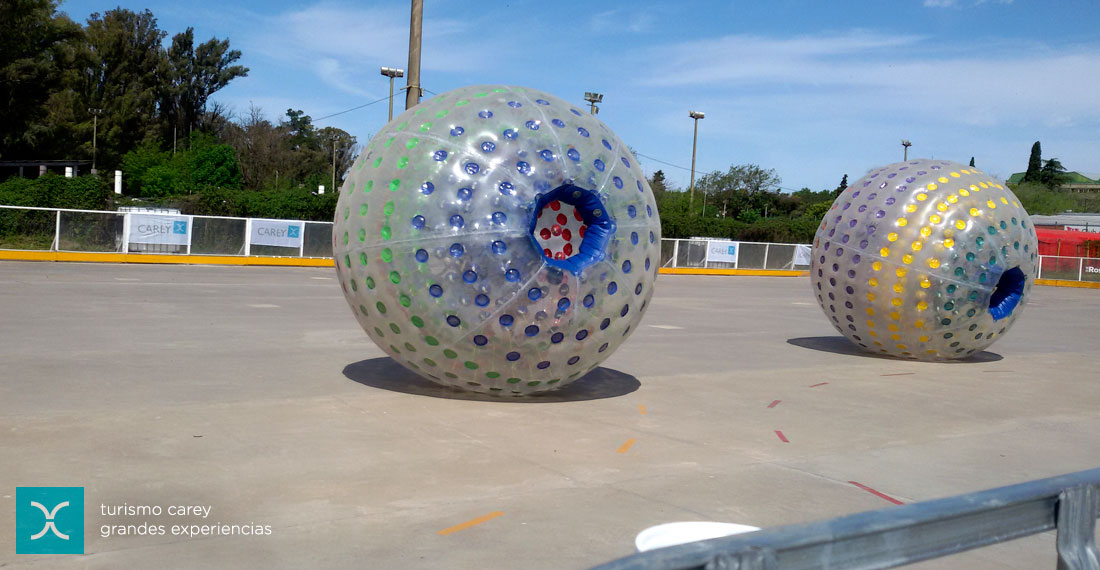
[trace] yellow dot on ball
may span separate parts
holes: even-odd
[[[872,278],[868,280],[868,285],[872,287],[877,287],[878,283],[878,281],[876,278]]]
[[[929,337],[925,335],[921,335],[918,340],[921,342],[927,342],[929,341]]]
[[[911,247],[913,251],[919,251],[923,248],[923,243],[919,241],[916,241],[912,243]]]
[[[869,301],[873,301],[877,298],[876,297],[874,293],[867,293],[866,296],[867,300]]]
[[[936,355],[937,353],[937,351],[933,349],[928,349],[930,350],[926,350],[925,353],[931,355]]]
[[[867,307],[866,312],[869,316],[874,316],[875,314],[875,312],[873,308],[868,308]]]
[[[883,257],[888,257],[890,253],[890,250],[886,247],[884,247],[880,249],[880,255]]]
[[[1008,200],[1004,197],[1003,196],[999,198],[1001,202],[1006,205],[1008,204]]]
[[[877,272],[881,270],[882,268],[882,264],[880,261],[876,261],[872,263],[872,269]]]
[[[1017,201],[1013,200],[1012,204],[1013,204],[1014,207],[1019,207],[1019,205]]]
[[[908,264],[910,264],[913,260],[913,256],[910,254],[905,254],[902,258],[903,263]]]
[[[895,332],[899,330],[897,325],[893,323],[888,324],[888,329],[893,332]]]
[[[940,260],[937,258],[930,258],[928,261],[928,265],[932,268],[938,268],[940,264]],[[945,244],[946,246],[946,241]]]
[[[976,192],[980,191],[980,188],[978,186],[974,185],[970,185],[969,188],[971,190]]]
[[[906,345],[902,344],[898,344],[895,346],[899,349],[904,350],[907,348]]]
[[[873,320],[868,320],[867,319],[866,324],[869,328],[874,328],[875,326],[875,324]]]
[[[948,208],[948,204],[945,202],[941,202],[937,205],[937,209],[941,212],[945,212]]]
[[[991,187],[985,182],[979,182],[979,184],[981,187],[981,188],[985,189]]]
[[[915,328],[923,328],[925,324],[923,320],[917,319],[919,320],[914,321],[913,326]]]
[[[891,337],[891,339],[895,341],[899,341],[900,339],[900,335],[896,334],[892,334]]]
[[[965,197],[970,195],[970,194],[967,190],[963,189],[961,189],[958,191],[959,195],[960,195]]]
[[[898,226],[903,227],[907,225],[907,219],[903,218],[898,218],[896,222]]]
[[[877,338],[878,334],[874,331],[869,331],[869,335]],[[881,346],[881,343],[875,341],[874,344]]]
[[[987,206],[991,209],[995,209],[996,207],[996,205],[994,201],[990,200],[988,201],[987,202]]]
[[[920,230],[920,235],[923,237],[928,237],[930,236],[932,231],[930,227],[926,226]]]
[[[927,303],[923,301],[921,301],[917,303],[917,307],[918,311],[923,311],[927,309]]]
[[[951,177],[958,178],[960,177],[960,174],[956,172],[951,172],[950,175]]]
[[[895,272],[897,276],[898,277],[900,278],[904,277],[907,273],[907,268],[903,267],[898,267]]]
[[[976,208],[970,208],[969,212],[971,216],[976,216],[980,215],[981,211]]]
[[[954,245],[954,240],[950,238],[948,238],[944,240],[944,246],[948,248],[952,248]]]
[[[904,290],[904,286],[900,283],[898,283],[893,286],[893,288],[895,292],[901,294]]]
[[[901,316],[898,312],[895,311],[890,313],[890,318],[893,320],[900,320]]]
[[[898,234],[894,232],[891,232],[887,237],[888,241],[893,242],[897,240],[898,238]]]
[[[919,193],[918,195],[917,193],[916,199],[919,201],[923,201],[927,199],[927,194],[923,193]]]
[[[966,222],[963,220],[957,220],[955,224],[956,228],[960,230],[962,230],[966,228]]]
[[[925,278],[920,281],[920,285],[921,287],[926,289],[930,287],[931,286],[931,282],[926,278]]]
[[[934,183],[929,183],[926,188],[929,191],[933,191],[937,189],[939,187]]]
[[[954,195],[951,195],[947,197],[947,201],[952,204],[954,204],[958,201],[958,197]]]
[[[934,214],[929,218],[930,222],[930,223],[937,224],[941,222],[942,221],[942,217],[938,215]]]
[[[915,212],[917,208],[915,204],[908,204],[905,209],[907,213],[911,213]]]

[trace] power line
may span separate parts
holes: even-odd
[[[325,116],[314,119],[314,121],[318,121],[333,117],[347,113],[353,111],[375,104],[386,101],[390,98],[388,96],[377,100],[345,110]]]

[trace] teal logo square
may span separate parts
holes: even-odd
[[[173,234],[186,235],[187,233],[187,221],[173,221]]]
[[[731,256],[736,255],[736,246],[732,245],[731,245],[727,247],[727,255]]]
[[[16,554],[84,554],[84,487],[16,487]]]
[[[300,226],[290,225],[288,228],[288,238],[298,238],[300,235]]]

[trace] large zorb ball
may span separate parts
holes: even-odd
[[[653,195],[631,150],[599,120],[566,101],[532,89],[503,86],[473,86],[442,94],[401,114],[380,130],[357,160],[341,190],[335,218],[334,249],[337,270],[347,301],[369,337],[396,361],[438,383],[491,394],[518,395],[561,387],[581,377],[610,355],[637,326],[652,295],[660,245],[660,226]]]
[[[1037,239],[1028,215],[1011,191],[973,167],[938,160],[912,160],[875,169],[847,189],[835,201],[815,235],[811,271],[813,294],[836,329],[865,350],[906,358],[937,360],[964,358],[987,347],[1007,331],[1020,314],[1037,273]]]

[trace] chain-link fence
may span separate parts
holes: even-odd
[[[144,253],[186,255],[255,256],[332,258],[332,223],[294,220],[279,220],[185,215],[162,210],[150,211],[135,210],[120,212],[20,207],[0,205],[0,250],[124,253]]]

